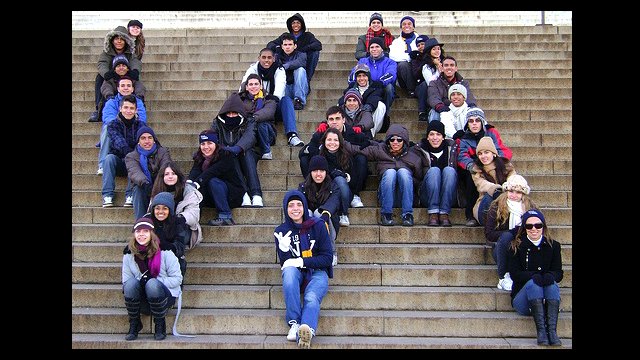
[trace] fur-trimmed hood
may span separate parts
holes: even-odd
[[[129,36],[128,31],[124,26],[119,26],[114,29],[108,32],[105,37],[103,47],[104,52],[110,55],[116,55],[114,48],[113,50],[112,39],[116,36],[120,36],[125,39],[126,45],[124,53],[135,55],[135,41]]]

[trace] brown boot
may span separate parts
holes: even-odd
[[[451,224],[448,214],[440,214],[439,216],[440,224],[441,226],[446,227],[450,227],[452,226],[452,222]]]
[[[433,214],[429,214],[428,226],[439,226],[439,222],[438,215],[437,213],[431,213]]]

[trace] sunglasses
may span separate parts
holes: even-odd
[[[472,119],[474,118],[469,118],[468,121],[468,123],[480,123],[482,120],[480,118]]]
[[[395,138],[390,138],[390,142],[396,142],[400,143],[404,141],[403,140],[402,138],[397,138],[393,137]]]
[[[530,230],[534,228],[535,227],[537,229],[542,229],[543,227],[543,223],[537,223],[533,224],[529,223],[524,225],[527,230]]]

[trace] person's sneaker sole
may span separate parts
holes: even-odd
[[[299,338],[298,343],[298,347],[305,348],[310,348],[312,335],[311,330],[308,325],[304,324],[303,324],[299,327],[298,332],[298,336]]]

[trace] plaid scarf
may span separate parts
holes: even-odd
[[[382,37],[384,40],[385,47],[388,49],[390,45],[393,41],[394,40],[394,36],[390,33],[388,29],[384,28],[381,28],[381,30],[377,32],[375,32],[369,27],[366,34],[366,41],[365,45],[368,53],[369,46],[370,44],[370,40],[375,37]]]

